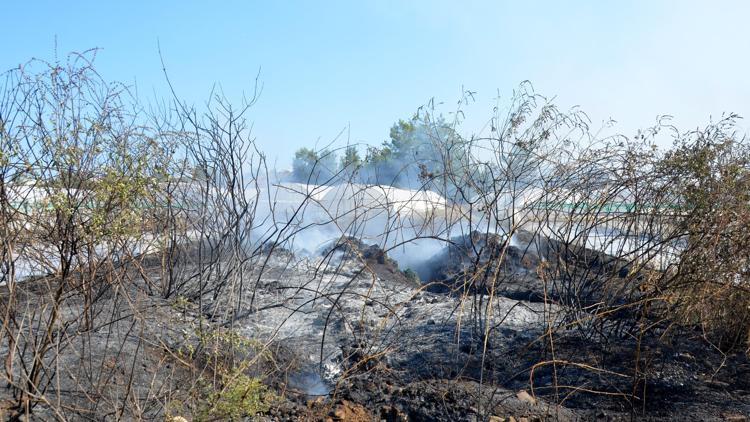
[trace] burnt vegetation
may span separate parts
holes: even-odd
[[[126,86],[101,79],[93,67],[94,50],[53,63],[34,61],[4,74],[0,92],[0,354],[3,358],[0,416],[13,420],[244,420],[505,420],[525,418],[544,420],[741,417],[750,410],[750,149],[736,129],[737,115],[727,115],[698,130],[682,132],[664,120],[632,137],[600,137],[580,110],[562,111],[523,82],[508,101],[498,101],[483,133],[462,137],[463,106],[474,99],[469,91],[446,118],[431,103],[392,128],[389,141],[359,156],[357,146],[296,153],[293,174],[279,177],[256,146],[248,122],[255,95],[235,106],[214,91],[203,109],[196,109],[174,96],[154,107],[144,107]],[[672,148],[655,148],[656,141],[671,137]]]

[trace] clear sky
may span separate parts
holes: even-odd
[[[213,84],[218,82],[231,97],[251,89],[259,68],[263,93],[251,116],[258,143],[281,168],[289,165],[292,152],[302,146],[327,145],[344,127],[351,142],[381,143],[395,120],[408,117],[431,97],[454,104],[463,87],[477,92],[477,104],[470,109],[464,132],[480,129],[482,122],[488,118],[497,93],[507,97],[521,80],[531,80],[538,93],[556,97],[560,107],[580,105],[595,123],[611,117],[619,122],[618,129],[628,135],[653,123],[658,114],[671,114],[680,128],[694,128],[729,110],[750,117],[750,1],[469,1],[234,1],[6,1],[2,6],[0,69],[9,69],[33,57],[54,59],[56,38],[58,56],[95,47],[101,48],[95,64],[105,79],[136,83],[140,97],[147,99],[167,93],[156,46],[158,41],[178,94],[194,103],[205,99]]]

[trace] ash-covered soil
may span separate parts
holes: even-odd
[[[332,420],[358,409],[376,420],[511,420],[592,420],[660,419],[667,420],[742,420],[750,414],[749,363],[743,353],[726,354],[705,344],[698,333],[681,333],[673,338],[654,335],[635,339],[624,330],[620,336],[598,334],[595,329],[566,328],[563,292],[555,292],[555,283],[545,283],[537,270],[542,260],[533,246],[509,246],[500,269],[502,282],[489,298],[488,287],[466,288],[466,277],[473,269],[470,253],[457,258],[463,245],[455,245],[431,260],[438,276],[416,287],[377,247],[344,238],[341,245],[323,251],[322,256],[304,260],[286,276],[266,281],[265,294],[258,303],[260,310],[242,322],[248,334],[275,336],[276,340],[297,350],[306,378],[290,380],[299,406],[289,414],[302,417],[312,410],[326,409]],[[626,272],[618,261],[593,251],[565,251],[574,257],[593,274]],[[495,259],[488,250],[478,253],[480,266]],[[286,307],[273,307],[280,299],[272,291],[284,293]],[[626,312],[617,315],[610,324],[632,317]],[[329,394],[319,397],[324,385],[330,388]],[[633,325],[630,320],[621,322],[624,327]],[[600,299],[612,292],[591,296]]]
[[[75,342],[87,342],[79,350],[73,342],[59,354],[60,373],[49,387],[50,396],[69,404],[69,420],[117,419],[119,398],[135,389],[149,418],[165,419],[164,402],[183,399],[190,374],[179,364],[198,324],[206,331],[232,327],[272,352],[247,371],[261,375],[278,398],[267,412],[253,416],[262,420],[510,421],[541,420],[747,420],[750,410],[750,363],[744,353],[724,353],[701,340],[699,332],[661,338],[658,332],[636,339],[625,328],[619,337],[570,323],[563,293],[541,275],[539,249],[515,245],[506,247],[503,265],[496,265],[496,238],[482,243],[493,246],[472,256],[460,241],[429,262],[434,271],[433,279],[420,281],[402,270],[379,248],[347,237],[315,254],[301,257],[277,247],[257,265],[246,267],[249,288],[234,293],[231,302],[209,295],[162,299],[137,283],[124,291],[108,290],[97,306],[97,318],[107,325],[93,327]],[[55,288],[47,279],[27,283],[21,302],[30,307],[42,302]],[[488,278],[470,279],[474,264],[500,275],[501,284],[487,284]],[[614,262],[599,257],[593,266],[608,271],[621,271]],[[54,419],[56,415],[41,404],[32,415],[41,420]],[[65,311],[74,319],[83,303],[70,300]],[[624,328],[643,321],[630,322],[631,313],[618,315]],[[105,390],[96,390],[103,376],[113,380]],[[18,409],[5,409],[5,415],[18,414]],[[5,401],[12,399],[10,390],[3,392]]]

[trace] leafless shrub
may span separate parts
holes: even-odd
[[[706,339],[724,350],[747,346],[750,324],[750,297],[748,289],[748,237],[746,229],[750,212],[750,151],[746,142],[735,133],[736,116],[730,115],[704,129],[684,134],[677,138],[674,146],[659,164],[658,171],[675,192],[679,202],[679,216],[671,223],[681,236],[682,246],[677,264],[655,289],[666,298],[668,305],[665,312],[677,322],[700,327]]]

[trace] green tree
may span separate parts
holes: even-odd
[[[335,177],[338,172],[338,168],[335,153],[326,149],[319,151],[307,148],[301,148],[295,152],[292,175],[294,181],[302,183],[312,183],[321,184],[330,183]]]
[[[347,146],[344,151],[344,153],[340,160],[340,166],[342,169],[347,168],[351,168],[355,169],[360,166],[361,166],[362,162],[358,151],[356,147],[352,146]]]
[[[391,127],[388,140],[384,142],[380,148],[372,147],[368,151],[363,177],[374,183],[387,184],[405,188],[419,188],[426,185],[445,185],[443,177],[449,173],[454,173],[462,167],[458,165],[464,151],[463,141],[450,124],[441,117],[433,118],[429,114],[421,117],[416,116],[409,120],[400,120]]]

